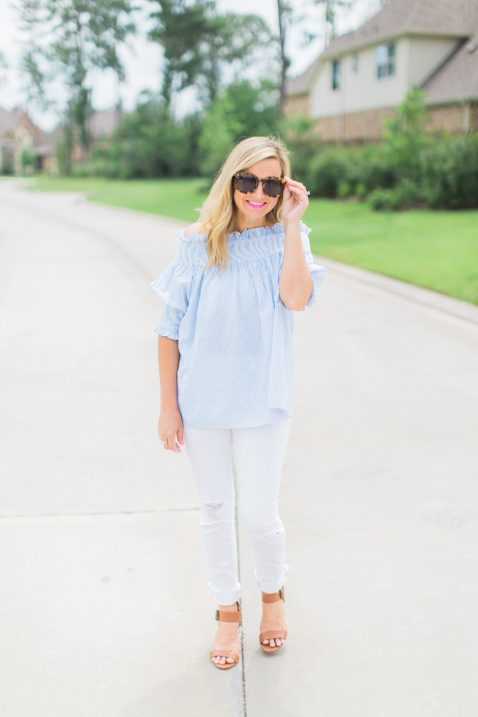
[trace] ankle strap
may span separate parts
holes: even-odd
[[[285,588],[283,587],[274,593],[268,593],[262,592],[262,602],[269,603],[277,601],[281,598],[285,602]]]
[[[224,610],[216,609],[215,615],[215,619],[218,620],[230,622],[237,622],[241,623],[241,609],[239,601],[236,601],[237,612],[226,611]]]

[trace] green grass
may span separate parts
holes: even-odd
[[[440,211],[418,210],[402,212],[374,212],[364,203],[311,199],[304,220],[312,229],[310,236],[312,251],[317,254],[384,274],[458,298],[478,305],[478,211]],[[35,190],[84,191],[91,201],[120,206],[179,219],[189,223],[197,220],[197,213],[192,210],[200,207],[206,196],[204,179],[137,180],[124,181],[95,178],[76,179],[41,177],[35,179]]]

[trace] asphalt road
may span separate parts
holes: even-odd
[[[226,673],[210,665],[208,656],[216,625],[199,538],[197,497],[187,455],[164,451],[156,434],[159,394],[154,327],[162,306],[148,285],[175,255],[175,230],[185,223],[90,203],[78,195],[24,192],[15,181],[0,181],[0,388],[1,392],[0,569],[0,714],[4,717],[156,717],[200,715],[264,717],[470,717],[478,713],[478,529],[478,308],[318,257],[329,270],[314,308],[297,314],[295,337],[296,371],[294,418],[283,475],[281,515],[287,530],[289,569],[286,600],[289,637],[280,655],[264,656],[257,647],[261,598],[255,585],[249,536],[238,526],[244,622],[241,664]]]

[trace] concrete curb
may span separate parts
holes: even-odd
[[[418,286],[389,276],[344,263],[319,255],[314,255],[318,262],[347,278],[369,284],[389,292],[397,294],[411,301],[425,305],[438,311],[444,312],[473,323],[478,324],[478,306],[435,291]]]

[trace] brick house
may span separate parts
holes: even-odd
[[[285,114],[304,113],[316,120],[317,131],[325,141],[356,142],[381,138],[382,120],[393,113],[394,109],[404,98],[408,90],[415,85],[424,90],[432,128],[440,128],[456,133],[478,129],[478,0],[388,0],[382,9],[356,30],[333,39],[325,50],[303,73],[287,82]]]
[[[38,172],[58,173],[58,165],[55,153],[56,144],[63,139],[63,133],[60,126],[50,131],[44,131],[34,122],[26,111],[19,108],[8,110],[0,107],[0,174],[22,174],[22,155],[24,150],[28,150],[33,156],[33,171]],[[106,137],[110,136],[122,117],[122,110],[113,108],[94,112],[90,118],[89,127],[93,144]],[[80,146],[76,144],[73,150],[73,161],[81,161],[84,157],[84,152]]]
[[[42,170],[47,166],[53,153],[51,147],[44,143],[44,133],[33,121],[27,112],[19,108],[8,110],[0,107],[0,173],[17,174],[22,173],[22,155],[25,149],[34,156],[34,170]]]

